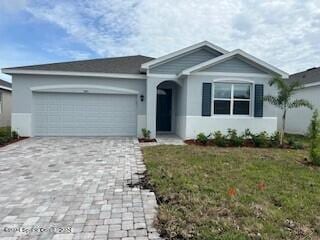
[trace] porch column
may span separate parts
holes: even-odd
[[[151,135],[150,136],[151,138],[155,138],[156,136],[156,112],[157,92],[157,82],[159,82],[155,79],[149,79],[148,77],[146,84],[147,88],[146,95],[146,115],[147,125],[146,123],[147,129],[151,131]]]

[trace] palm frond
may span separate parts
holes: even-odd
[[[299,99],[295,100],[289,103],[288,106],[289,109],[302,107],[306,107],[310,109],[313,109],[313,105],[307,100],[303,99]]]
[[[294,81],[296,82],[292,82],[289,86],[290,91],[293,91],[298,89],[302,87],[302,85],[300,81]]]
[[[283,91],[286,92],[289,88],[288,84],[286,82],[283,78],[279,77],[275,77],[273,78],[269,81],[269,85],[271,86],[276,85],[276,87],[277,87],[279,91]]]
[[[269,95],[265,95],[267,96],[264,96],[264,101],[265,101],[273,105],[280,107],[281,105],[281,103],[277,97]]]

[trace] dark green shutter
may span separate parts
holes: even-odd
[[[202,116],[211,116],[211,106],[212,98],[211,100],[212,90],[212,84],[210,83],[203,83],[202,96]]]
[[[264,94],[264,85],[262,84],[256,84],[255,87],[255,92],[254,113],[254,117],[263,117],[263,112]]]

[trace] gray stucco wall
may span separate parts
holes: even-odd
[[[2,100],[1,98],[2,104],[2,110],[0,114],[0,127],[10,126],[11,124],[11,97],[12,95],[10,91],[8,91],[0,89],[0,93]]]
[[[213,83],[213,81],[217,80],[222,81],[226,80],[230,81],[234,80],[235,83],[240,80],[246,81],[251,81],[255,84],[264,84],[264,95],[272,94],[272,95],[276,94],[275,88],[269,86],[268,82],[273,76],[267,76],[262,78],[260,77],[232,77],[210,76],[200,76],[190,75],[187,80],[187,95],[186,102],[187,100],[186,109],[186,116],[201,116],[202,114],[201,110],[202,102],[202,83],[209,82]],[[264,105],[264,117],[277,117],[277,112],[276,108],[265,102]],[[251,105],[253,108],[253,101]]]
[[[293,109],[289,110],[287,114],[286,127],[286,131],[290,133],[306,134],[310,123],[313,112],[313,111],[307,108],[300,108],[296,109]],[[313,104],[314,108],[319,110],[320,112],[320,86],[313,86],[315,87],[310,87],[299,90],[298,90],[294,96],[294,99],[305,99],[309,101]],[[281,123],[280,118],[279,119],[279,126]],[[280,113],[279,116],[280,117]]]
[[[161,64],[150,69],[150,73],[165,74],[175,74],[179,73],[183,70],[185,69],[206,61],[221,55],[221,53],[211,50],[213,49],[209,49],[206,47],[197,50],[192,52],[170,61]]]
[[[238,57],[235,57],[231,59],[213,66],[202,70],[204,72],[223,72],[242,73],[256,73],[263,74],[267,73],[267,72],[260,69],[253,65],[246,62],[242,59]]]
[[[13,113],[32,113],[32,92],[29,88],[36,87],[44,86],[61,85],[71,85],[75,84],[84,85],[95,85],[107,87],[122,88],[138,91],[140,95],[146,95],[146,88],[145,79],[113,79],[109,78],[89,77],[58,76],[29,75],[13,75],[12,83],[14,91],[13,94]],[[138,115],[145,115],[146,111],[146,101],[138,101],[137,106]]]

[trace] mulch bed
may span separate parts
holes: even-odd
[[[273,146],[267,147],[269,146],[263,147],[259,147],[255,146],[255,144],[249,139],[247,140],[245,140],[243,145],[238,147],[258,148],[278,148],[289,149],[293,149],[292,146],[289,145],[285,143],[283,147],[277,146],[279,147],[271,147]],[[214,142],[213,140],[209,140],[207,144],[204,144],[194,139],[188,139],[183,142],[189,145],[194,145],[206,147],[211,146],[217,146]],[[236,147],[229,144],[225,145],[227,146],[222,146],[225,147]]]
[[[11,144],[24,140],[30,137],[19,137],[18,139],[14,139],[6,143],[1,145],[0,143],[0,148],[4,147]]]
[[[156,139],[150,139],[140,138],[138,139],[140,143],[144,143],[157,142]]]

